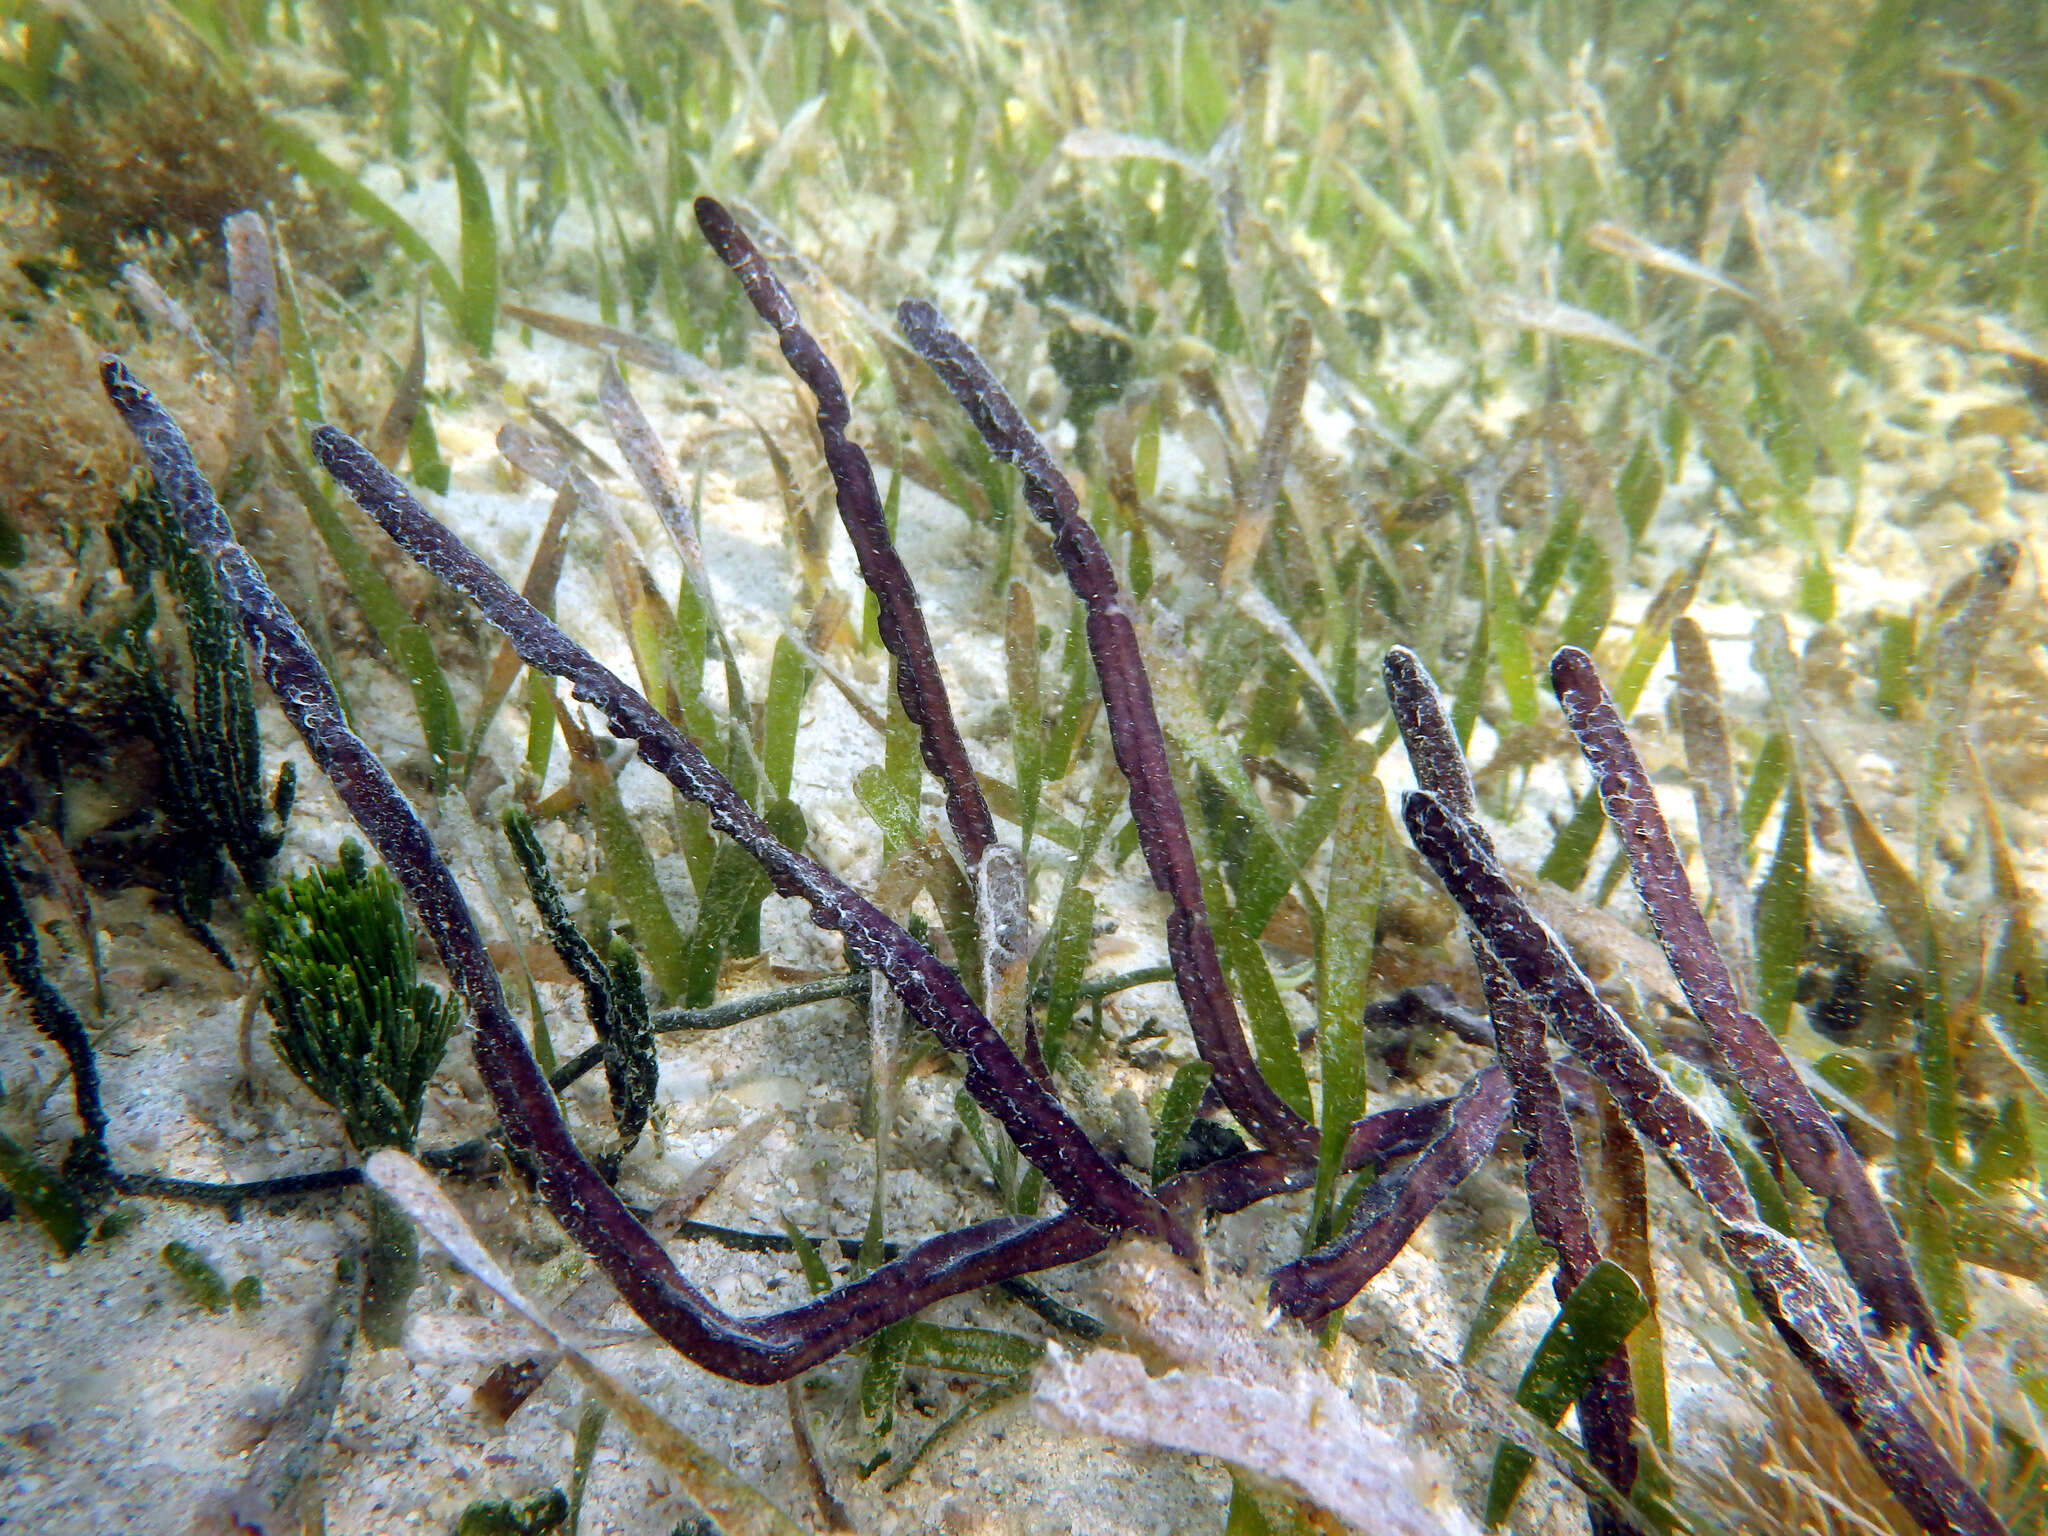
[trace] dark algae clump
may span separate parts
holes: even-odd
[[[260,895],[249,913],[249,931],[269,985],[264,1001],[276,1025],[271,1038],[278,1053],[305,1085],[341,1115],[350,1145],[364,1156],[382,1147],[414,1150],[426,1092],[458,1021],[459,1006],[440,990],[417,979],[413,934],[388,871],[368,868],[361,844],[345,841],[338,866],[311,870]],[[417,1244],[408,1220],[377,1191],[367,1192],[370,1228],[360,1326],[365,1339],[377,1347],[395,1346],[418,1270]]]

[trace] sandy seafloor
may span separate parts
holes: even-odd
[[[62,1263],[28,1222],[0,1226],[0,1530],[38,1535],[204,1530],[307,1359],[336,1256],[358,1230],[353,1198],[329,1197],[241,1216],[144,1201],[134,1230]],[[244,1055],[241,986],[133,894],[102,904],[108,1012],[94,1022],[119,1163],[204,1179],[246,1178],[331,1166],[342,1154],[338,1127],[258,1039]],[[870,1144],[854,1134],[868,1050],[852,1009],[828,1004],[767,1018],[715,1036],[666,1036],[657,1122],[627,1171],[628,1190],[651,1201],[756,1115],[774,1128],[697,1214],[738,1226],[772,1230],[785,1214],[810,1230],[857,1235],[867,1210]],[[1230,1482],[1220,1465],[1056,1433],[1014,1399],[950,1440],[895,1493],[857,1477],[857,1360],[815,1371],[804,1391],[835,1488],[862,1532],[1138,1536],[1220,1531]],[[484,1369],[357,1347],[323,1469],[328,1532],[448,1531],[468,1501],[566,1484],[581,1395],[561,1370],[502,1432],[485,1427],[469,1404]],[[1944,424],[1970,405],[2013,398],[2000,373],[1907,338],[1887,358],[1915,405],[1909,425],[1880,427],[1864,496],[1869,529],[1838,573],[1843,590],[1905,602],[1958,574],[1989,539],[2048,532],[2048,478],[2039,444],[1949,438]],[[1456,1353],[1475,1300],[1522,1203],[1499,1162],[1472,1179],[1354,1305],[1331,1367],[1344,1381],[1391,1374],[1416,1389],[1413,1436],[1446,1465],[1469,1508],[1485,1476],[1490,1439],[1455,1408],[1432,1361]],[[501,572],[522,573],[547,507],[547,491],[506,471],[491,436],[529,392],[604,452],[594,354],[506,327],[488,366],[438,347],[433,380],[470,403],[439,418],[456,485],[444,514]],[[704,549],[726,623],[756,689],[796,592],[773,483],[750,435],[730,429],[708,443],[701,397],[644,372],[635,384],[669,446],[705,453]],[[1006,776],[1003,662],[985,575],[992,545],[949,508],[911,491],[900,530],[971,747]],[[608,1351],[607,1362],[786,1509],[812,1521],[780,1391],[727,1384],[651,1342]],[[950,1107],[956,1078],[926,1074],[908,1086],[888,1190],[890,1235],[909,1240],[996,1213],[984,1174]],[[804,707],[795,781],[819,857],[860,885],[876,874],[880,842],[850,788],[856,770],[879,757],[875,735],[821,678]],[[1755,710],[1761,690],[1743,662],[1753,616],[1791,603],[1793,555],[1725,559],[1701,607],[1736,708]],[[586,1532],[665,1536],[690,1508],[616,1423],[599,1449],[582,1524]],[[545,1295],[570,1288],[560,1235],[507,1181],[450,1186],[492,1245]],[[747,1313],[788,1304],[804,1293],[794,1262],[695,1244],[678,1249],[681,1264],[721,1305]],[[1299,1200],[1221,1220],[1209,1233],[1209,1266],[1232,1294],[1297,1249]],[[558,611],[612,666],[632,673],[607,592],[595,519],[573,535]],[[1162,908],[1135,859],[1096,891],[1116,927],[1097,949],[1100,970],[1163,959]],[[266,701],[267,761],[297,760],[303,788],[280,868],[331,856],[348,830],[329,791]],[[61,1130],[68,1091],[12,992],[0,1004],[0,1078]],[[1191,1047],[1171,989],[1155,986],[1114,1000],[1113,1035],[1157,1017],[1171,1038],[1145,1065],[1115,1064],[1104,1087],[1147,1096]],[[257,1312],[205,1315],[180,1292],[157,1255],[174,1238],[204,1252],[228,1279],[260,1275],[266,1300]],[[1681,1247],[1704,1228],[1656,1171],[1665,1305],[1691,1318],[1712,1307]],[[364,664],[348,676],[378,749],[402,765],[421,753],[398,682]],[[1729,1410],[1717,1369],[1668,1323],[1677,1415],[1696,1438]],[[485,1124],[480,1086],[458,1043],[431,1095],[423,1143],[454,1141]],[[770,898],[763,931],[770,956],[800,971],[836,967],[838,950],[792,903]],[[1504,845],[1532,863],[1571,784],[1556,772],[1536,776]],[[667,787],[637,766],[621,778],[683,907],[688,885],[662,830]],[[900,1412],[899,1456],[963,1398],[942,1379],[914,1372]],[[417,1312],[494,1313],[439,1257],[429,1257]],[[1542,1478],[1515,1519],[1520,1530],[1582,1530],[1583,1515]],[[1523,1357],[1550,1310],[1541,1286],[1488,1356],[1496,1379]],[[644,557],[667,588],[679,573],[653,516],[617,481]],[[1421,1082],[1400,1083],[1375,1103],[1449,1091],[1481,1063],[1454,1046]],[[1040,1332],[1021,1308],[979,1299],[939,1307],[936,1318]],[[1973,463],[1998,464],[2004,488],[1989,504],[1935,494]],[[580,1008],[566,983],[542,981],[561,1050],[583,1044]],[[744,386],[774,421],[789,419],[793,384],[759,373]],[[2039,890],[2038,803],[2008,810]],[[1659,569],[1691,553],[1695,524],[1667,517]],[[886,681],[874,655],[836,659],[876,702]],[[83,968],[51,947],[52,975],[74,1001],[88,996]],[[608,1123],[595,1075],[573,1091],[584,1124]],[[436,828],[475,893],[475,863],[445,816]],[[1054,1291],[1089,1305],[1087,1267],[1045,1278]],[[1853,888],[1853,868],[1818,848],[1815,880]],[[506,709],[491,750],[516,761],[518,711]],[[588,858],[577,836],[551,830],[551,848],[574,871]],[[833,580],[857,593],[850,551],[835,532]],[[1886,508],[1933,503],[1911,532],[1886,524]],[[568,295],[519,292],[535,306],[588,313]],[[1054,588],[1037,576],[1041,618],[1066,612]],[[1670,490],[1667,511],[1703,493],[1698,474]],[[1671,741],[1651,724],[1652,761],[1671,762]],[[1691,827],[1689,796],[1666,799],[1680,829]],[[433,186],[406,210],[431,225]],[[2013,601],[2039,602],[2030,564]],[[529,919],[518,938],[549,973]],[[631,1324],[619,1307],[592,1322]],[[1865,773],[1887,766],[1873,743]]]

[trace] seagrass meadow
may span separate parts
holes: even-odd
[[[0,0],[0,1515],[3,1532],[890,1533],[2021,1533],[2048,1530],[2048,643],[2048,12],[2037,5],[1687,0],[1170,6],[832,0]]]

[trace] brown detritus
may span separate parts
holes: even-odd
[[[28,542],[70,527],[94,528],[110,521],[141,460],[116,417],[108,411],[94,371],[97,347],[60,306],[38,295],[23,293],[0,320],[0,420],[8,424],[0,436],[0,514]],[[188,377],[170,349],[184,350],[175,339],[163,348],[145,344],[132,327],[111,315],[93,317],[127,347],[174,377],[166,396],[182,420],[190,420],[195,451],[211,474],[226,471],[232,409]],[[4,280],[0,276],[0,294],[13,299]]]
[[[129,247],[145,243],[180,253],[181,263],[203,264],[225,217],[243,208],[292,200],[290,173],[266,147],[261,109],[247,93],[173,54],[158,53],[149,94],[111,106],[103,99],[88,109],[85,95],[63,92],[35,119],[19,112],[5,131],[15,136],[16,179],[33,193],[45,219],[49,244],[86,271],[111,274]],[[140,67],[124,40],[117,52]]]
[[[247,85],[208,59],[194,37],[168,14],[134,6],[119,20],[108,9],[79,11],[65,31],[66,48],[39,101],[0,112],[0,168],[23,193],[28,217],[13,231],[38,272],[110,276],[131,251],[144,247],[191,273],[213,263],[224,221],[241,209],[270,207],[283,217],[304,208],[312,221],[334,228],[338,204],[329,192],[301,195],[292,168],[275,147],[265,109]],[[315,253],[317,275],[340,287],[355,287],[383,237],[354,233]]]
[[[51,606],[15,594],[0,585],[0,738],[30,737],[43,751],[71,756],[104,755],[132,738],[131,732],[142,706],[142,680],[110,650],[97,630]],[[153,758],[142,777],[153,782],[155,775]]]

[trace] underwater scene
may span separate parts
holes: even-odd
[[[1139,0],[0,0],[0,1533],[1126,1536],[2048,1532],[2048,8],[2033,0],[1322,0],[1180,9]]]

